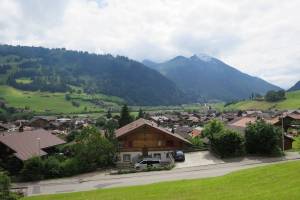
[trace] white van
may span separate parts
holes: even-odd
[[[134,167],[135,167],[136,170],[144,170],[148,168],[149,167],[151,167],[156,168],[161,166],[161,164],[160,160],[151,158],[146,158],[140,161],[141,162],[136,163]]]

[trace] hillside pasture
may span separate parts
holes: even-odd
[[[254,100],[247,100],[238,102],[230,105],[224,108],[227,110],[248,110],[255,109],[259,110],[278,109],[282,110],[289,109],[299,109],[300,107],[300,91],[296,91],[292,92],[287,92],[286,95],[286,99],[281,101],[275,102],[258,101]]]
[[[48,114],[53,113],[57,114],[62,113],[77,113],[90,112],[88,111],[95,112],[99,112],[103,111],[103,109],[87,101],[78,100],[79,106],[77,107],[72,105],[71,101],[66,101],[64,93],[57,93],[39,92],[23,91],[7,86],[2,85],[0,88],[0,98],[3,98],[8,105],[13,107],[20,108],[26,108],[39,113],[46,113]]]

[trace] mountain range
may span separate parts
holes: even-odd
[[[244,73],[234,68],[215,58],[202,54],[198,55],[195,55],[191,57],[178,56],[165,62],[158,63],[148,60],[144,60],[143,63],[147,66],[158,71],[171,80],[184,92],[190,101],[201,101],[206,102],[211,100],[224,101],[231,101],[249,98],[252,93],[256,93],[263,94],[270,90],[280,90],[280,88],[257,77],[254,77]]]
[[[280,88],[265,81],[259,78],[251,76],[241,72],[217,59],[206,55],[195,55],[189,58],[182,56],[178,56],[172,59],[162,63],[157,63],[146,59],[142,63],[123,56],[101,55],[78,51],[72,51],[64,49],[51,49],[39,47],[0,45],[0,84],[6,84],[18,89],[32,91],[67,92],[79,87],[86,93],[91,94],[100,93],[123,98],[129,105],[172,105],[195,102],[206,102],[214,100],[219,101],[230,101],[248,98],[253,93],[258,93],[263,94],[269,90],[279,90]]]
[[[300,90],[300,81],[298,81],[295,85],[291,87],[288,91],[293,91]]]
[[[82,88],[84,92],[89,94],[100,93],[123,98],[129,105],[171,105],[183,103],[184,96],[174,83],[155,70],[151,69],[140,63],[122,56],[103,55],[91,54],[86,52],[72,51],[61,49],[50,49],[39,47],[30,47],[20,46],[0,45],[0,83],[9,85],[22,90],[37,91],[66,92],[73,88]]]

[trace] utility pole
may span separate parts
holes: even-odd
[[[283,113],[281,119],[282,127],[281,125],[282,131],[282,150],[284,153],[284,126],[283,121],[284,123],[283,117]]]
[[[38,138],[37,137],[38,145],[38,156],[41,156],[40,149],[40,140],[42,139]]]

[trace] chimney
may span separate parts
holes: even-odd
[[[24,131],[24,127],[22,126],[19,127],[19,132],[23,132]]]

